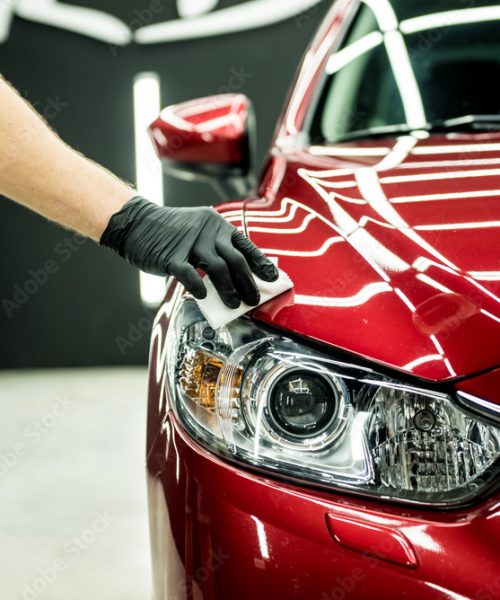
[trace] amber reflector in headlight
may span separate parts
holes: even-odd
[[[470,500],[494,485],[500,453],[500,429],[487,415],[476,416],[462,408],[451,395],[437,388],[422,389],[382,375],[362,366],[340,361],[279,335],[271,334],[247,318],[239,319],[215,332],[206,322],[193,301],[184,299],[176,307],[168,333],[168,380],[175,411],[189,433],[211,451],[249,466],[298,480],[406,501],[451,506]]]
[[[185,354],[179,369],[179,385],[183,392],[192,400],[196,402],[201,406],[215,412],[216,403],[215,390],[219,374],[223,364],[222,360],[215,357],[200,349],[195,349],[189,348]]]

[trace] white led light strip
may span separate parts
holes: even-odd
[[[139,194],[159,205],[163,205],[163,180],[161,164],[155,153],[147,132],[147,128],[150,124],[160,113],[160,82],[157,73],[143,72],[135,76],[133,88],[134,112],[135,152],[136,186]],[[163,298],[166,290],[164,278],[154,276],[140,272],[140,292],[142,302],[148,306],[157,306]]]

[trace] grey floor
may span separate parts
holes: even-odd
[[[5,600],[143,600],[151,597],[144,461],[146,398],[146,370],[138,368],[122,369],[60,370],[0,372],[0,408],[1,412],[0,445],[0,599]]]

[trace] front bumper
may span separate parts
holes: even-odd
[[[155,600],[365,600],[369,599],[442,600],[494,600],[500,597],[500,556],[498,549],[500,530],[500,501],[493,499],[466,510],[443,512],[418,510],[299,487],[256,475],[227,464],[198,446],[186,434],[170,411],[148,455],[148,486]],[[336,538],[338,522],[341,526],[341,544]]]

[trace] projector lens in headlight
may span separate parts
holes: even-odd
[[[269,392],[269,400],[267,409],[269,417],[278,429],[291,436],[308,437],[316,435],[325,429],[336,417],[338,401],[334,387],[324,377],[316,375],[306,370],[292,369],[287,371],[276,380]]]
[[[245,317],[215,332],[206,322],[193,301],[186,299],[178,304],[171,321],[167,338],[169,386],[176,413],[190,434],[211,451],[248,465],[300,480],[409,501],[452,505],[471,499],[495,481],[500,453],[500,431],[493,421],[464,412],[451,396],[440,391],[416,388],[357,365],[340,362],[284,337],[268,333]]]

